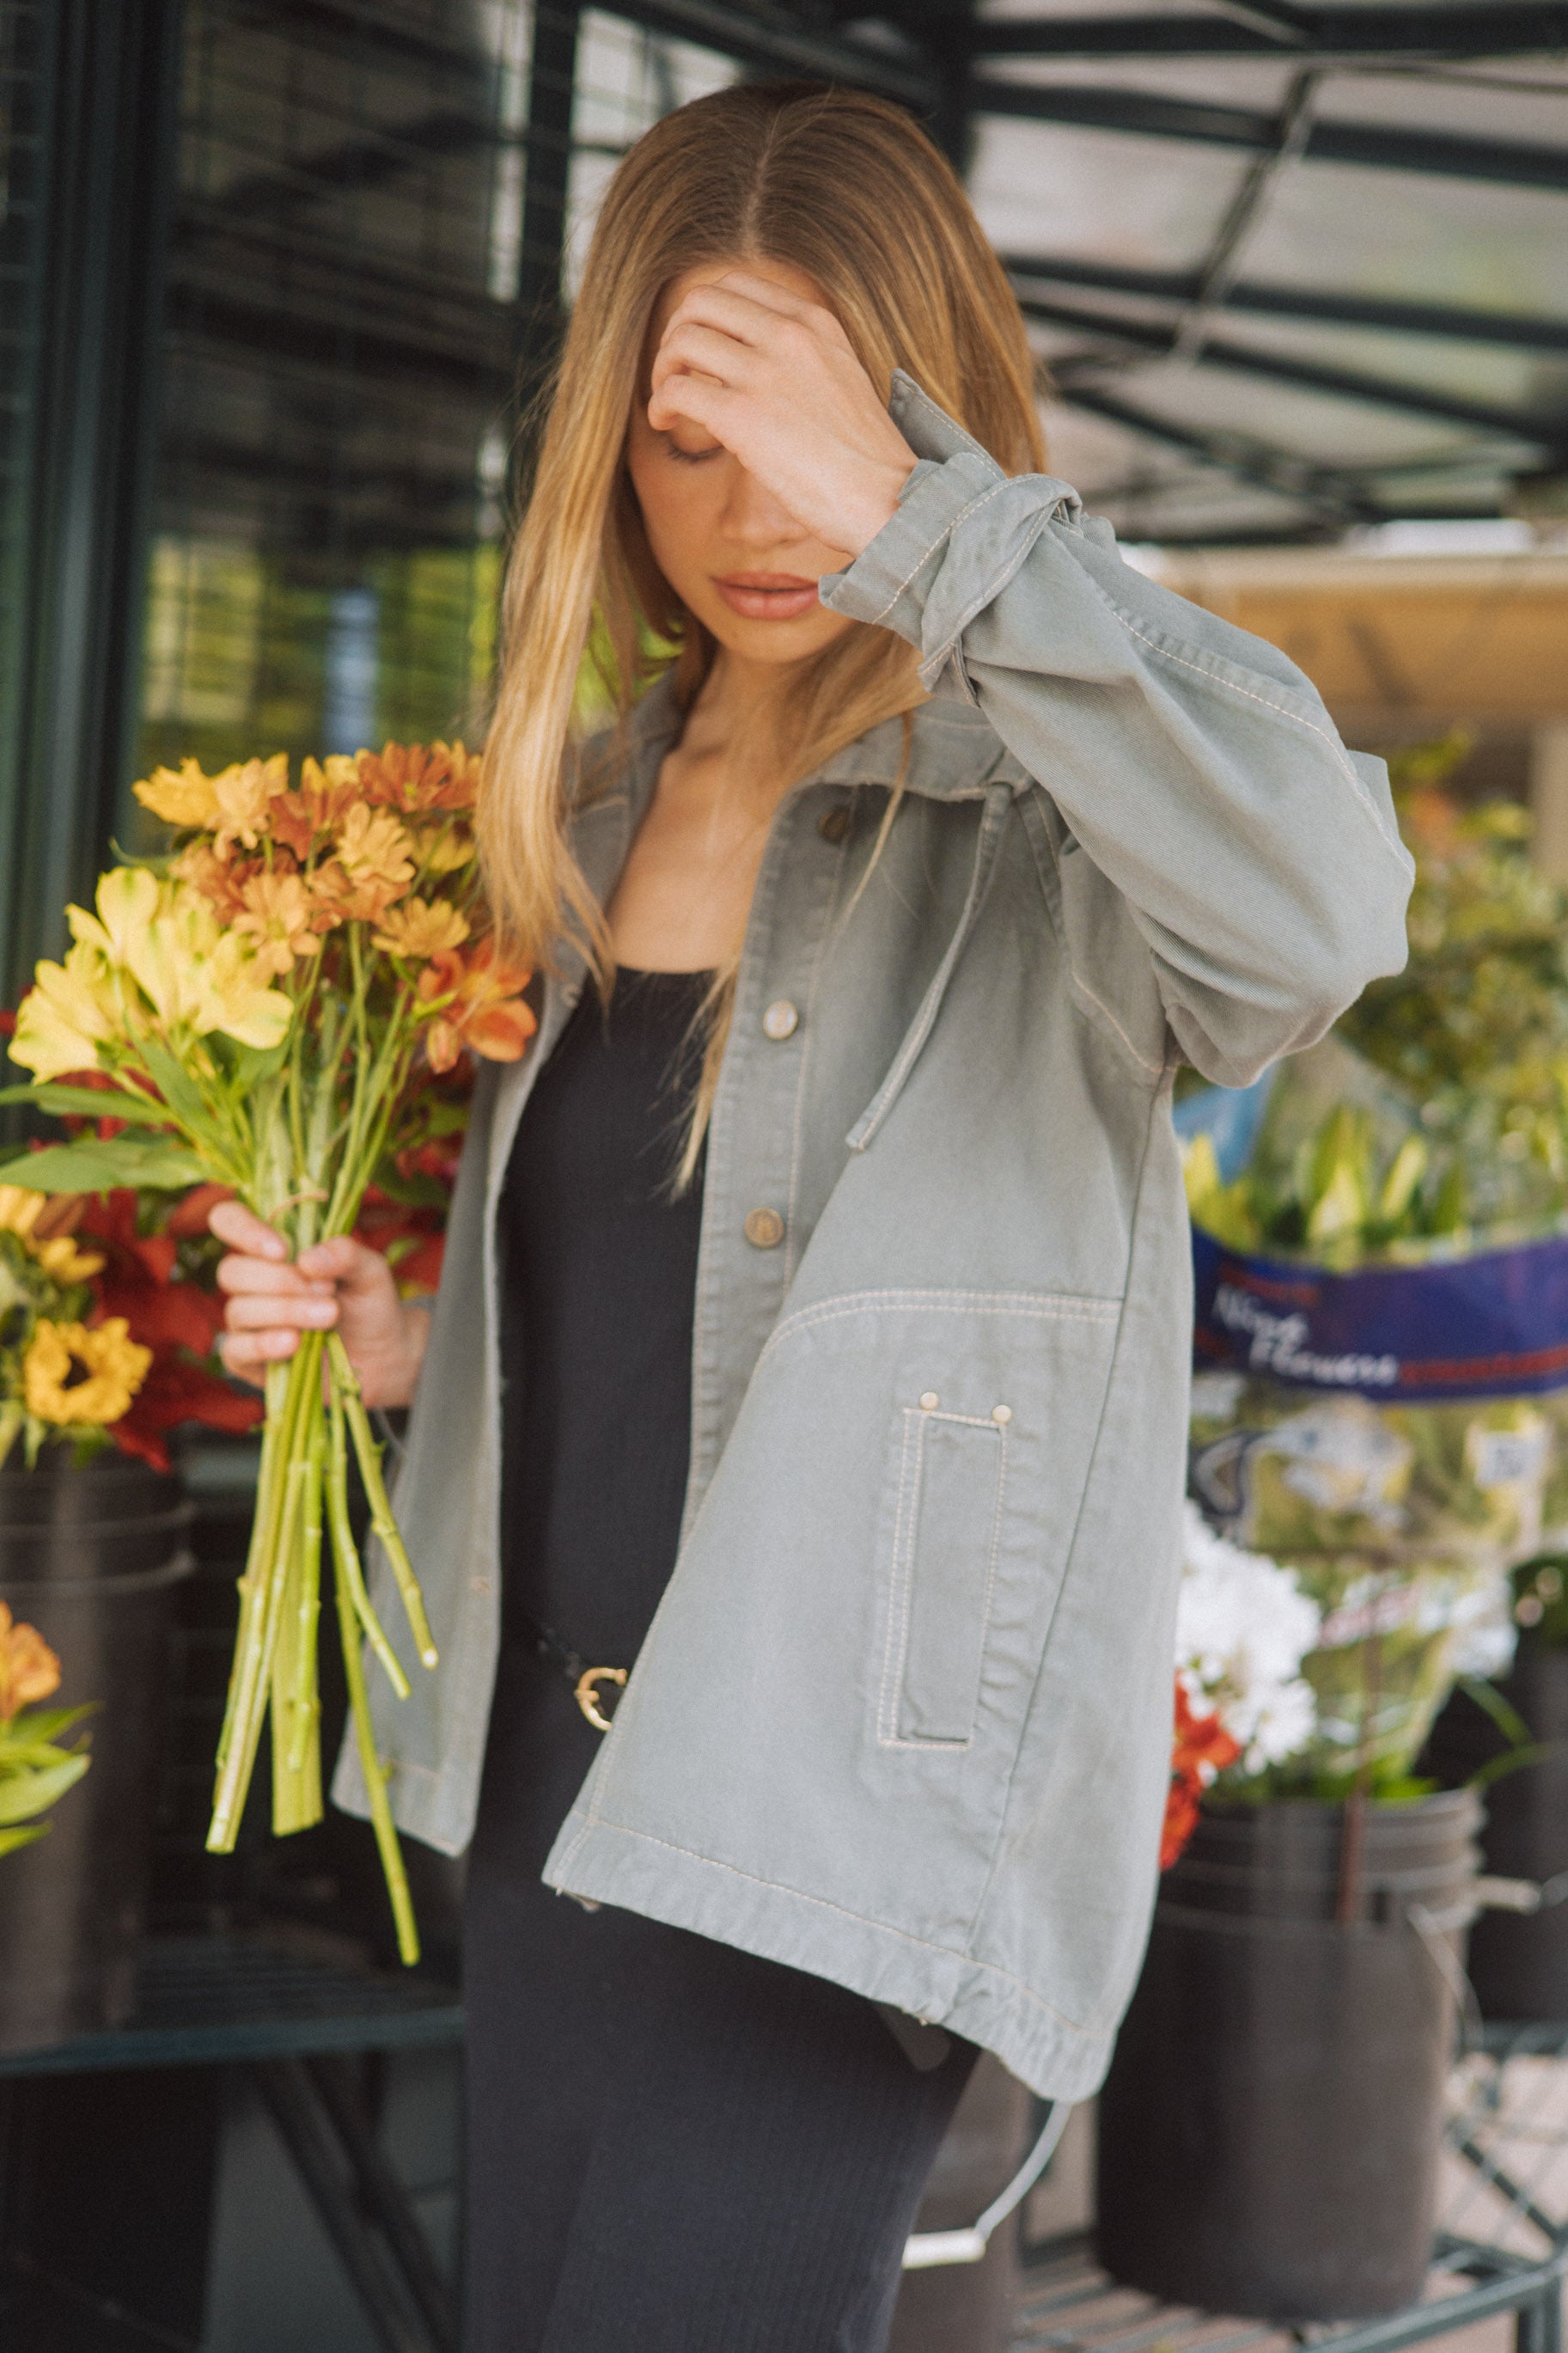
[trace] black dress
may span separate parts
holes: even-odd
[[[593,1760],[597,1742],[561,1672],[536,1655],[531,1619],[595,1663],[632,1663],[674,1562],[688,1466],[691,1347],[701,1182],[677,1199],[670,1189],[695,1066],[690,1035],[707,976],[620,972],[607,1010],[588,992],[534,1085],[510,1165],[500,1216],[504,1261],[503,1638],[468,1893],[464,1960],[468,2030],[468,2353],[875,2353],[886,2337],[902,2251],[925,2178],[975,2054],[966,2042],[922,2073],[871,2005],[841,1987],[618,1908],[589,1911],[542,1885],[545,1855]]]

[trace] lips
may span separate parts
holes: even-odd
[[[798,618],[818,607],[817,581],[781,573],[748,572],[716,577],[713,585],[728,607],[740,617],[752,619],[780,621]]]

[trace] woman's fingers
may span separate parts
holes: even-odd
[[[216,1205],[208,1218],[209,1229],[232,1250],[274,1261],[286,1261],[289,1254],[286,1240],[237,1199],[229,1199]]]
[[[230,1295],[226,1307],[225,1325],[232,1333],[267,1329],[325,1330],[338,1321],[339,1303],[330,1294],[299,1293],[245,1293]]]

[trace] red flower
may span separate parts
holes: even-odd
[[[1160,1867],[1163,1872],[1176,1862],[1196,1826],[1204,1792],[1218,1773],[1241,1757],[1241,1746],[1224,1727],[1217,1712],[1195,1715],[1184,1683],[1176,1679],[1172,1773],[1162,1838]]]
[[[112,1427],[111,1435],[121,1451],[148,1462],[155,1470],[165,1472],[171,1467],[166,1435],[189,1420],[234,1434],[247,1432],[261,1420],[265,1409],[260,1396],[247,1394],[198,1364],[159,1354],[126,1414]]]

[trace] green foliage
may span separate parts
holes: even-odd
[[[85,1737],[69,1746],[60,1746],[59,1736],[92,1711],[85,1706],[64,1709],[25,1709],[10,1719],[0,1718],[0,1856],[35,1841],[49,1827],[36,1819],[52,1808],[88,1771],[90,1760]]]

